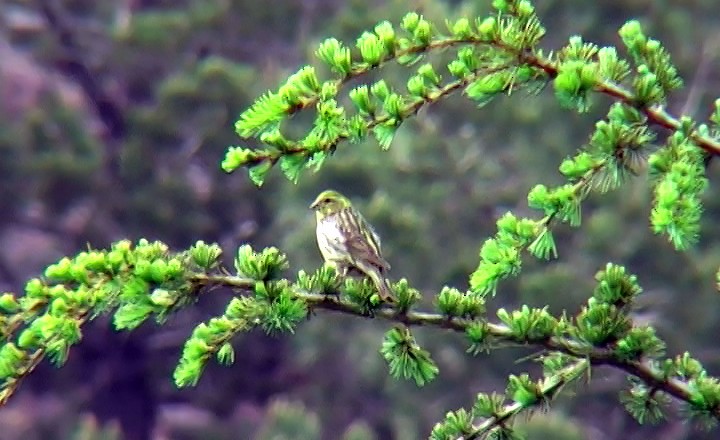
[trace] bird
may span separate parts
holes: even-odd
[[[325,190],[319,194],[309,207],[315,211],[317,244],[324,261],[335,268],[338,274],[344,277],[352,270],[357,271],[369,277],[377,289],[380,299],[384,302],[395,302],[390,285],[384,275],[390,269],[390,265],[382,255],[380,238],[372,227],[352,204],[348,198],[334,190]]]

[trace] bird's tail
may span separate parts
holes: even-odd
[[[387,279],[383,275],[380,271],[372,271],[371,276],[370,276],[378,291],[380,298],[383,302],[393,303],[396,302],[392,289]]]

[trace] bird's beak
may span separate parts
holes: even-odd
[[[310,209],[314,210],[318,207],[319,201],[319,200],[315,199],[317,200],[313,201],[309,207]]]

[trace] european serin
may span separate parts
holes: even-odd
[[[388,281],[384,278],[384,273],[390,269],[389,263],[382,257],[380,239],[371,226],[353,206],[348,198],[333,190],[326,190],[319,194],[310,207],[315,211],[317,220],[316,231],[318,245],[324,261],[334,266],[340,275],[346,276],[349,270],[355,269],[368,276],[376,287],[381,299],[386,302],[394,301]]]

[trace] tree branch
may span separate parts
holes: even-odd
[[[657,105],[649,106],[639,106],[635,99],[635,95],[630,91],[618,85],[605,81],[598,81],[594,89],[642,112],[652,123],[672,131],[677,131],[681,126],[681,122],[670,114],[662,107]],[[525,62],[533,66],[540,68],[546,72],[550,78],[556,77],[558,73],[557,65],[548,59],[539,57],[532,54],[519,54]],[[698,134],[697,131],[693,131],[689,136],[697,145],[711,155],[720,155],[720,140],[715,139]]]
[[[662,372],[650,361],[626,361],[619,358],[612,349],[595,347],[571,338],[558,336],[540,339],[517,339],[510,328],[504,324],[488,322],[484,319],[464,319],[431,312],[410,310],[405,312],[387,304],[383,304],[370,316],[359,305],[340,298],[341,291],[334,295],[328,295],[307,292],[295,289],[294,296],[306,303],[310,309],[320,309],[370,319],[380,319],[408,326],[438,328],[463,333],[472,325],[482,324],[493,342],[502,347],[508,344],[542,348],[547,350],[561,352],[581,360],[585,359],[593,365],[601,366],[605,365],[613,367],[638,378],[650,387],[660,390],[682,401],[691,402],[692,395],[688,383],[676,379],[664,377]],[[228,287],[245,294],[250,292],[256,281],[251,279],[228,275],[211,275],[197,274],[191,277],[200,286]],[[720,419],[720,407],[712,411],[716,418]]]

